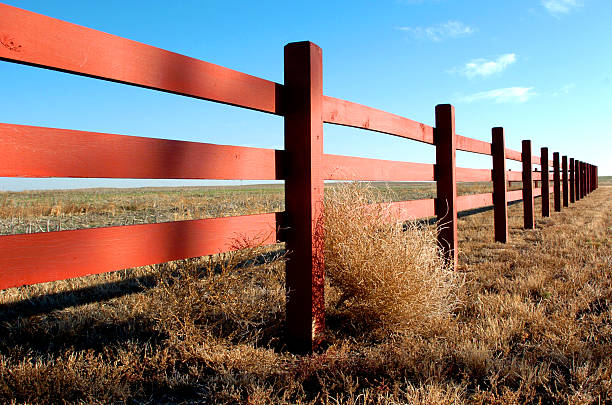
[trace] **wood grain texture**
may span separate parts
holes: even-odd
[[[0,15],[2,40],[0,48],[0,59],[138,86],[233,105],[280,115],[282,86],[276,83],[206,62],[127,39],[77,25],[0,3]]]
[[[493,205],[493,193],[481,193],[483,194],[462,195],[457,197],[457,210],[462,211],[469,210],[477,208],[489,206]]]
[[[222,179],[267,180],[282,179],[281,157],[283,151],[256,148],[220,145],[68,130],[7,124],[0,123],[0,177],[57,177],[112,178],[179,179]]]
[[[350,180],[373,181],[434,181],[434,165],[430,164],[392,161],[366,158],[336,155],[323,154],[323,175],[326,180]]]
[[[348,101],[326,96],[323,96],[323,121],[328,123],[358,128],[379,132],[414,140],[430,144],[433,144],[433,127],[417,122],[404,117]]]
[[[5,236],[0,237],[0,289],[71,278],[187,258],[214,254],[232,250],[236,247],[238,241],[250,240],[255,243],[270,244],[276,242],[277,214],[276,213],[140,225],[136,225]]]
[[[491,143],[463,136],[456,134],[457,139],[456,142],[457,146],[457,150],[465,151],[475,153],[487,155],[492,155],[492,148]]]
[[[453,268],[457,268],[458,256],[457,221],[457,197],[456,162],[455,110],[453,106],[449,104],[437,105],[435,109],[436,123],[436,177],[437,195],[435,208],[438,219],[438,243],[447,261]]]
[[[286,216],[288,231],[285,238],[288,255],[286,266],[286,289],[287,293],[286,316],[287,343],[291,351],[298,353],[306,353],[314,349],[322,338],[325,323],[324,288],[324,268],[322,215],[324,190],[323,143],[322,49],[310,42],[297,42],[286,45],[284,49],[285,105],[284,136],[286,160],[288,164],[285,185]]]

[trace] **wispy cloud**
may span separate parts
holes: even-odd
[[[398,30],[409,32],[414,38],[421,39],[428,39],[437,42],[450,38],[455,38],[468,36],[474,33],[475,29],[459,21],[449,20],[447,22],[427,27],[397,27]]]
[[[469,78],[472,78],[477,76],[486,77],[499,73],[506,69],[507,67],[516,62],[517,58],[516,54],[512,53],[508,53],[500,56],[493,60],[482,58],[471,60],[462,67],[453,69],[449,72],[455,73],[459,73]]]
[[[571,83],[563,86],[558,90],[552,93],[552,96],[557,96],[569,94],[570,91],[576,86],[575,83]]]
[[[461,101],[469,103],[480,101],[492,101],[496,103],[523,103],[528,101],[532,97],[536,95],[532,87],[511,87],[507,88],[501,88],[477,93],[462,97]]]
[[[556,16],[563,14],[567,14],[577,8],[582,7],[582,0],[541,0],[542,4],[546,9],[550,13]]]

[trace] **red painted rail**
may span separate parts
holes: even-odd
[[[358,104],[343,100],[325,96],[323,98],[323,121],[327,123],[335,124],[364,129],[388,134],[418,141],[430,144],[434,144],[433,128],[424,124],[393,114]]]
[[[106,272],[115,270],[219,253],[234,250],[234,241],[243,239],[265,244],[274,243],[277,239],[277,213],[207,219],[153,224],[111,227],[55,232],[1,236],[0,241],[0,289]]]
[[[434,165],[417,163],[403,162],[335,155],[324,154],[323,157],[323,175],[325,180],[350,180],[373,181],[434,181]]]
[[[0,59],[72,73],[224,103],[276,114],[280,113],[282,87],[276,83],[199,60],[126,39],[6,5],[0,4],[3,37],[0,49]]]
[[[0,123],[0,177],[22,177],[285,180],[286,212],[243,216],[0,237],[0,289],[51,281],[233,250],[233,240],[245,239],[269,245],[281,239],[287,243],[287,341],[293,351],[309,351],[322,339],[324,324],[324,261],[320,238],[324,180],[405,181],[436,182],[436,199],[395,202],[385,206],[391,219],[399,221],[438,216],[440,245],[449,264],[457,266],[457,212],[490,206],[494,207],[495,241],[507,242],[507,203],[524,199],[525,229],[535,226],[533,198],[544,193],[542,215],[549,215],[549,191],[554,189],[555,210],[561,210],[561,191],[564,205],[584,198],[597,187],[597,167],[570,157],[569,176],[566,155],[560,168],[558,151],[550,162],[547,147],[542,148],[542,157],[532,155],[530,141],[522,141],[522,153],[505,147],[504,128],[492,128],[492,143],[467,137],[455,133],[455,108],[450,105],[438,105],[435,110],[436,128],[395,114],[322,94],[322,49],[308,41],[285,46],[285,81],[283,85],[193,58],[0,3],[0,60],[23,64],[232,105],[285,117],[285,149],[277,150],[189,142]],[[436,164],[426,164],[323,154],[323,123],[359,128],[430,144],[436,148]],[[457,150],[492,156],[492,168],[482,169],[456,167]],[[493,182],[493,193],[457,196],[457,182]],[[506,171],[507,159],[522,162],[523,172]],[[522,182],[523,190],[507,191],[508,182]],[[541,171],[534,171],[533,165],[541,165]]]
[[[282,151],[246,147],[230,146],[88,132],[7,124],[0,124],[0,176],[9,177],[72,177],[97,178],[189,179],[234,179],[269,180],[282,179]]]

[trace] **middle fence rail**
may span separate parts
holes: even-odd
[[[549,216],[549,173],[552,165],[554,210],[559,211],[597,188],[597,166],[571,158],[554,153],[550,162],[547,148],[542,148],[540,157],[532,155],[531,141],[523,140],[521,152],[506,148],[504,128],[492,128],[492,143],[456,134],[454,106],[438,105],[435,109],[435,128],[397,115],[322,94],[322,50],[311,42],[290,43],[285,48],[283,85],[137,42],[9,6],[0,3],[1,35],[0,60],[85,76],[247,108],[284,117],[285,150],[218,145],[0,123],[0,177],[42,177],[257,180],[285,180],[285,212],[265,214],[5,236],[0,236],[0,290],[9,288],[230,251],[236,238],[255,238],[264,245],[284,241],[289,254],[286,266],[286,335],[288,347],[295,352],[308,352],[321,341],[324,331],[324,258],[320,235],[325,180],[394,181],[436,181],[436,198],[391,203],[390,210],[398,221],[436,216],[439,224],[439,243],[449,264],[457,266],[457,212],[493,205],[494,209],[494,240],[504,243],[508,240],[507,203],[523,199],[525,229],[535,227],[534,198],[542,195],[542,216]],[[437,148],[435,165],[325,154],[323,150],[323,123],[360,128],[430,144]],[[492,156],[492,170],[456,167],[456,150]],[[457,196],[458,182],[493,182],[493,193]],[[522,162],[523,172],[506,171],[507,159]],[[507,191],[509,182],[522,182],[523,190]]]

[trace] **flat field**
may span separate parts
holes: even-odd
[[[509,206],[510,243],[493,243],[493,216],[490,210],[459,219],[459,273],[463,281],[456,295],[459,303],[447,319],[412,332],[375,337],[333,319],[331,307],[327,340],[318,352],[305,357],[288,354],[281,338],[284,320],[284,259],[282,245],[250,248],[238,252],[0,291],[0,403],[338,403],[499,404],[538,403],[596,404],[612,402],[612,178],[601,178],[599,190],[549,218],[540,218],[540,199],[536,199],[536,230],[522,230],[522,203]],[[0,234],[9,234],[283,211],[283,187],[278,185],[200,188],[51,191],[0,194]],[[435,191],[432,184],[396,184],[384,191],[396,199],[431,198]],[[459,193],[489,192],[489,184],[464,184]]]

